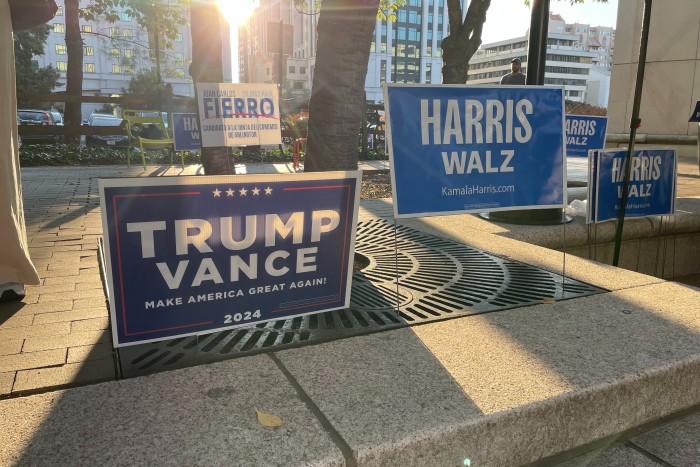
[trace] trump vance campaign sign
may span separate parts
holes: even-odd
[[[397,218],[472,212],[564,207],[566,201],[566,174],[564,131],[564,101],[562,88],[530,86],[416,85],[387,85],[385,89],[388,129],[388,139],[394,200],[394,213]]]
[[[100,189],[114,346],[122,346],[214,331],[348,307],[359,198],[360,172],[324,172],[307,174],[101,179]]]
[[[277,86],[273,84],[244,83],[240,84],[224,83],[215,84],[207,83],[197,83],[197,97],[199,109],[200,127],[203,147],[241,146],[250,145],[274,145],[281,144],[281,128]]]

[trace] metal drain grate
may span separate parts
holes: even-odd
[[[565,280],[565,295],[561,276],[529,265],[494,256],[477,249],[401,226],[395,229],[393,224],[383,220],[374,220],[358,224],[356,247],[357,263],[364,265],[363,269],[353,273],[351,308],[297,318],[282,320],[200,336],[193,336],[155,343],[124,347],[117,350],[122,377],[131,377],[274,350],[324,342],[341,338],[403,327],[413,324],[537,304],[545,298],[566,299],[600,293],[604,290],[570,279]],[[396,303],[400,303],[400,313],[396,312]],[[397,291],[396,275],[400,278]]]

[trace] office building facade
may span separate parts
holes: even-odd
[[[122,8],[119,12],[119,20],[113,23],[100,20],[94,21],[80,20],[83,43],[83,96],[104,96],[121,95],[124,89],[128,89],[131,78],[140,72],[156,68],[153,37],[149,39],[147,31],[139,26]],[[164,82],[172,85],[174,94],[182,96],[194,96],[194,90],[188,71],[192,53],[190,28],[188,23],[180,27],[177,37],[169,49],[161,48],[161,75]],[[34,57],[40,67],[51,65],[60,72],[59,80],[61,84],[53,91],[58,92],[65,90],[67,63],[65,32],[64,0],[57,0],[58,12],[49,25],[51,29],[47,42],[44,55]],[[84,118],[102,105],[98,104],[83,104],[82,111]],[[89,3],[83,0],[80,6],[85,6]]]

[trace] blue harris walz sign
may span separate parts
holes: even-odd
[[[588,157],[588,150],[596,150],[604,148],[607,126],[607,117],[601,116],[573,115],[566,115],[565,120],[566,152],[567,156],[582,157]]]
[[[625,215],[626,218],[673,214],[675,210],[676,180],[676,150],[635,150],[632,155],[630,177]],[[600,222],[618,217],[623,190],[626,150],[595,151],[595,170],[591,171],[594,176],[592,187],[592,222]]]
[[[266,321],[348,307],[359,190],[359,172],[329,172],[315,174],[203,177],[176,177],[100,180],[100,185],[114,346],[122,346],[208,332]]]
[[[174,147],[176,151],[197,151],[201,150],[201,136],[198,117],[196,113],[173,113],[172,116],[173,125]]]
[[[517,87],[390,85],[385,87],[385,104],[387,108],[389,148],[394,195],[395,216],[399,218],[471,212],[563,207],[566,203],[564,129],[564,101],[562,88],[528,86]]]

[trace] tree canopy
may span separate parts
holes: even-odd
[[[46,41],[48,37],[50,28],[46,24],[33,29],[23,30],[14,32],[14,45],[16,76],[16,87],[18,95],[18,108],[41,107],[47,105],[24,97],[30,95],[49,94],[58,83],[59,72],[51,66],[40,68],[32,58],[36,55],[43,55]]]

